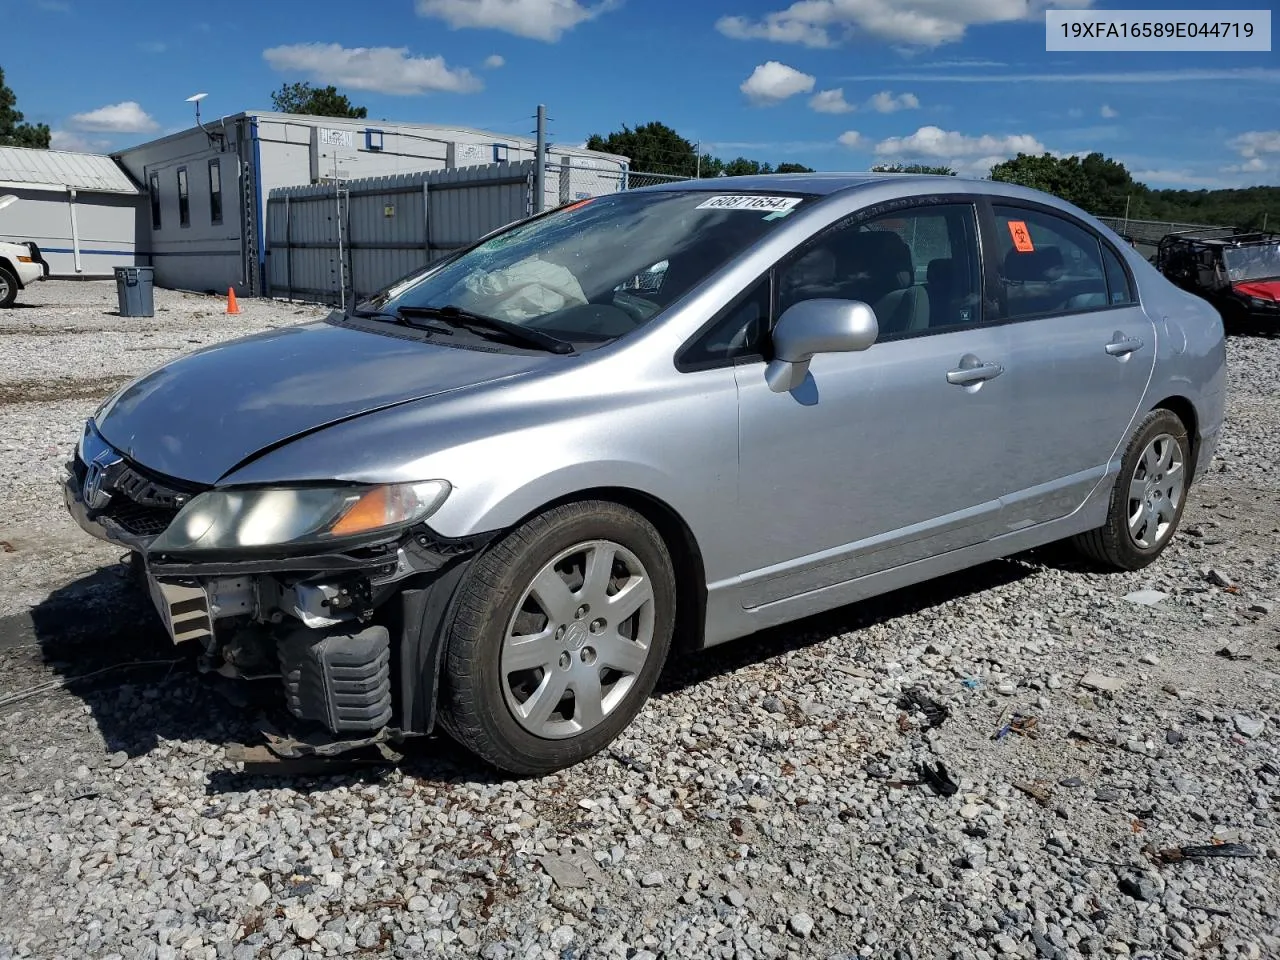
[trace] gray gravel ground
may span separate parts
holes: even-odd
[[[422,744],[400,767],[315,777],[253,775],[227,761],[227,745],[253,737],[253,709],[229,702],[186,664],[141,665],[7,703],[3,697],[110,663],[172,659],[149,613],[103,565],[115,558],[71,530],[54,495],[61,459],[109,376],[137,372],[177,351],[131,349],[208,340],[300,318],[295,306],[247,301],[238,320],[206,298],[157,292],[164,311],[153,324],[102,316],[109,295],[93,285],[50,284],[25,298],[40,305],[0,319],[5,390],[52,369],[60,386],[45,400],[0,397],[7,462],[0,578],[0,779],[0,957],[248,958],[478,956],[486,960],[824,957],[1280,957],[1280,338],[1232,340],[1230,421],[1212,470],[1194,490],[1179,537],[1158,563],[1138,574],[1100,575],[1056,549],[1002,561],[673,664],[654,699],[613,752],[558,775],[527,781],[498,779],[442,740]],[[948,797],[916,783],[919,762],[942,762],[960,789]],[[1186,845],[1255,855],[1163,862],[1159,851]],[[949,708],[940,726],[899,699],[915,688]],[[54,328],[123,330],[106,341]],[[1154,606],[1125,597],[1156,590]]]

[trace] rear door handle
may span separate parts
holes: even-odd
[[[994,379],[1005,371],[1002,365],[995,363],[984,363],[977,365],[948,371],[946,375],[948,383],[955,385],[970,385]]]
[[[1106,345],[1105,350],[1107,354],[1116,357],[1122,357],[1132,353],[1141,348],[1144,344],[1141,339],[1127,337],[1114,340]]]

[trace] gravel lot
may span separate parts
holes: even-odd
[[[12,469],[0,479],[7,507],[0,538],[0,957],[277,958],[440,955],[505,960],[824,957],[1280,957],[1280,338],[1233,340],[1229,424],[1212,471],[1194,489],[1179,537],[1158,563],[1135,575],[1098,575],[1057,549],[992,564],[673,664],[651,703],[611,754],[542,780],[499,780],[444,741],[422,743],[401,766],[307,777],[248,773],[227,760],[228,744],[254,741],[253,711],[173,659],[150,613],[108,568],[115,552],[84,538],[63,514],[55,486],[80,422],[114,384],[198,344],[316,315],[310,307],[245,300],[241,317],[225,317],[220,300],[158,290],[155,321],[116,318],[109,284],[46,283],[23,297],[30,306],[0,315],[0,440]],[[942,763],[960,789],[949,796],[917,783],[920,763]],[[948,709],[943,718],[900,703],[917,690]],[[122,661],[132,664],[65,687],[58,681]]]

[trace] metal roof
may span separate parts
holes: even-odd
[[[14,147],[0,147],[0,187],[13,187],[64,192],[68,187],[83,191],[137,195],[140,190],[110,156],[55,150],[48,150]]]

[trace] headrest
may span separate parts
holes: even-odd
[[[930,285],[948,285],[954,280],[954,260],[950,258],[938,258],[929,261],[927,268],[926,279]]]
[[[828,247],[824,245],[814,248],[805,254],[786,271],[786,280],[795,283],[831,283],[836,275],[836,254]]]
[[[1020,252],[1015,249],[1011,250],[1005,258],[1004,271],[1007,280],[1030,282],[1055,280],[1061,276],[1064,262],[1060,248],[1053,246],[1044,246],[1028,252]]]

